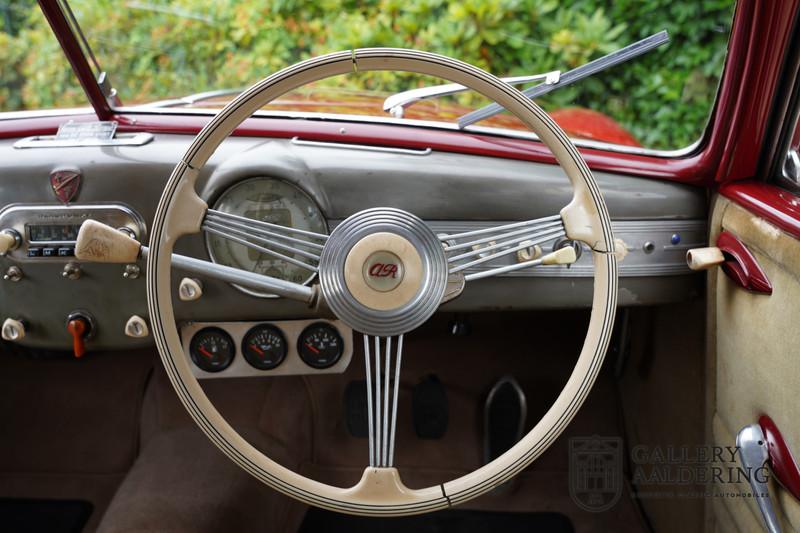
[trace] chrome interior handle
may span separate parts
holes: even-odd
[[[773,533],[780,533],[781,529],[772,504],[765,474],[766,464],[769,459],[769,452],[763,431],[760,425],[756,423],[744,427],[737,435],[736,444],[739,450],[739,458],[748,475],[753,494],[761,512],[768,532]]]

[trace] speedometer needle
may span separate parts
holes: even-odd
[[[316,354],[320,354],[320,351],[312,345],[308,343],[305,343],[306,347],[308,348]]]
[[[260,349],[257,345],[253,344],[251,344],[250,347],[260,355],[262,356],[264,355],[264,351]]]

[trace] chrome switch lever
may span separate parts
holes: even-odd
[[[756,423],[744,427],[737,435],[736,442],[739,452],[740,461],[747,472],[753,493],[760,510],[766,526],[766,530],[771,533],[780,533],[781,529],[774,511],[770,496],[766,476],[764,475],[765,465],[769,459],[769,454],[764,434],[760,425]]]

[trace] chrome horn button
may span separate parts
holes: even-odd
[[[447,282],[447,261],[441,242],[422,220],[408,212],[391,208],[376,208],[360,212],[350,217],[337,226],[331,234],[320,257],[319,269],[320,287],[326,303],[337,317],[358,331],[375,336],[394,336],[411,331],[430,317],[440,304]]]

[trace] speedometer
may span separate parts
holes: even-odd
[[[214,204],[216,210],[256,220],[327,235],[327,224],[320,210],[310,196],[297,187],[283,180],[271,178],[252,178],[235,184],[224,192]],[[314,272],[302,266],[294,264],[269,254],[260,252],[217,234],[206,233],[206,241],[210,257],[216,263],[301,284],[308,284],[314,277]],[[275,251],[303,261],[309,260],[276,247]],[[235,286],[244,292],[258,296],[271,296],[267,294]]]

